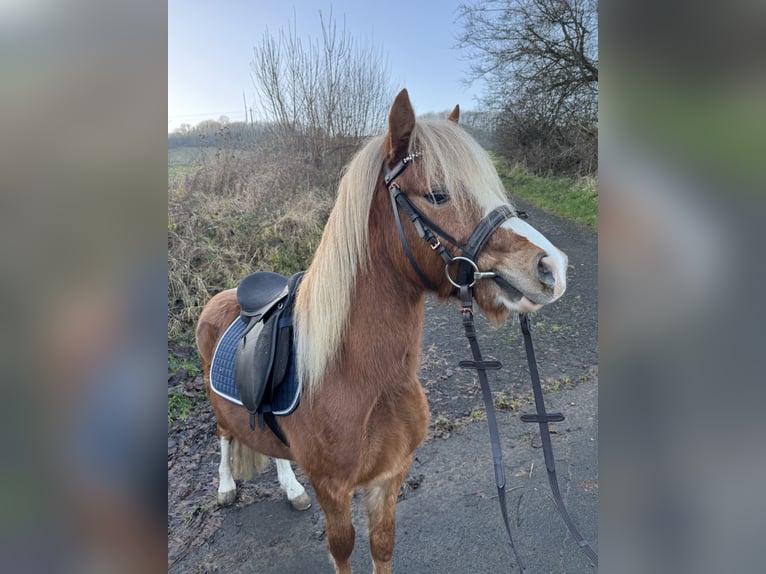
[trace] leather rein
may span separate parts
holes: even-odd
[[[508,535],[509,543],[521,572],[527,571],[514,543],[508,515],[505,491],[506,482],[499,435],[494,405],[486,371],[501,369],[500,361],[484,361],[477,341],[473,316],[473,287],[477,281],[496,277],[496,273],[479,271],[476,261],[479,253],[494,232],[510,217],[526,218],[526,213],[513,210],[507,205],[497,207],[480,220],[466,244],[462,245],[427,217],[401,190],[395,179],[418,157],[418,153],[410,153],[389,170],[383,164],[384,182],[388,190],[399,237],[409,262],[425,287],[435,291],[434,286],[417,264],[410,249],[402,226],[399,209],[403,210],[419,234],[445,262],[445,274],[452,285],[456,287],[461,304],[464,329],[474,360],[459,362],[459,366],[476,370],[479,378],[489,428],[495,479],[502,518]],[[595,566],[599,565],[596,553],[578,531],[563,502],[558,484],[548,423],[564,421],[564,415],[560,413],[547,413],[545,405],[531,337],[528,315],[520,312],[519,317],[531,379],[536,409],[536,414],[525,414],[521,416],[521,421],[538,423],[549,482],[556,507],[569,531],[579,546]],[[452,256],[441,242],[440,238],[461,250],[461,256]],[[456,262],[458,266],[457,281],[450,276],[449,267]],[[503,281],[503,288],[514,288]]]

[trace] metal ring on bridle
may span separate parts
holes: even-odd
[[[458,288],[463,286],[454,281],[451,277],[449,273],[449,266],[453,263],[461,260],[466,262],[470,264],[473,268],[475,273],[478,273],[479,271],[477,264],[472,260],[468,258],[461,256],[456,256],[458,257],[453,257],[451,261],[445,265],[445,273],[450,283],[454,286]],[[469,288],[474,286],[477,280],[474,276],[473,280],[468,286]]]

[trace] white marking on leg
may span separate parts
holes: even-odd
[[[290,461],[276,458],[275,460],[277,468],[279,482],[281,487],[286,494],[289,500],[293,500],[305,493],[304,487],[298,482],[291,466]]]
[[[229,456],[230,440],[223,437],[220,437],[221,460],[219,466],[219,486],[218,490],[219,496],[228,494],[236,490],[236,485],[232,475]]]

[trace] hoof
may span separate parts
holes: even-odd
[[[235,489],[224,492],[219,491],[217,495],[217,501],[220,506],[230,506],[234,501],[236,497],[236,489]]]
[[[308,510],[311,506],[311,500],[308,494],[304,492],[296,498],[290,500],[291,505],[295,510],[302,511]]]

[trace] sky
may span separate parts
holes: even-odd
[[[481,83],[465,84],[470,63],[456,45],[462,26],[457,19],[458,0],[429,1],[407,0],[390,0],[378,3],[361,0],[337,0],[325,3],[306,0],[263,1],[259,0],[168,0],[168,133],[185,123],[194,125],[206,119],[217,119],[224,114],[232,121],[244,121],[243,90],[249,106],[256,104],[250,69],[254,49],[268,29],[272,35],[294,23],[301,38],[321,38],[319,11],[327,18],[331,9],[340,33],[344,19],[348,33],[355,41],[368,42],[379,48],[388,60],[391,81],[398,88],[407,88],[417,114],[447,110],[460,103],[461,110],[477,109],[483,87]]]

